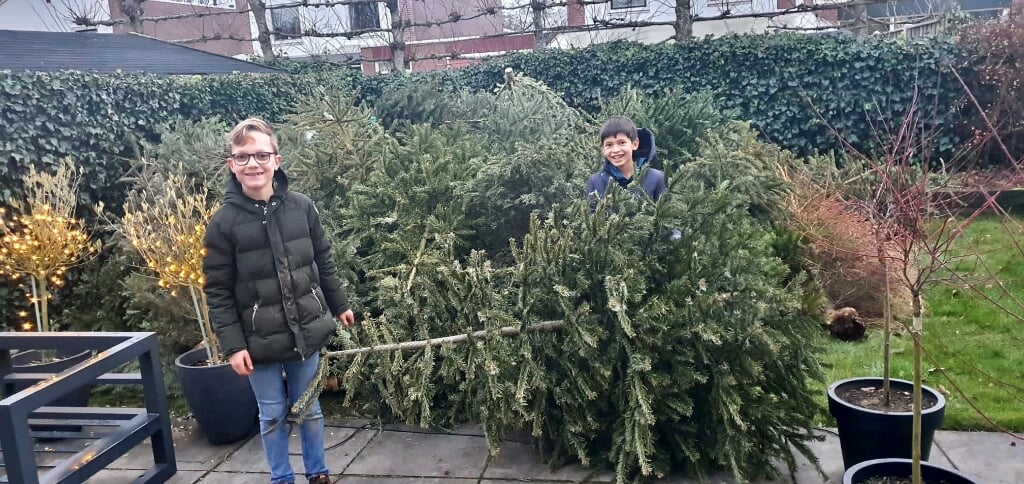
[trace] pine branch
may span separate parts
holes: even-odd
[[[472,333],[414,341],[410,341],[330,352],[323,355],[328,358],[343,357],[363,354],[422,349],[429,347],[461,343],[475,339],[487,337],[490,331],[486,330],[481,330]],[[555,321],[546,321],[530,325],[523,328],[516,326],[508,326],[500,328],[498,332],[501,336],[516,336],[522,333],[549,331],[562,328],[566,322],[559,320]]]

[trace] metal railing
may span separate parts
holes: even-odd
[[[24,484],[83,482],[148,438],[152,445],[153,465],[138,476],[135,483],[163,483],[177,472],[157,337],[155,333],[55,333],[0,333],[0,385],[8,390],[31,385],[0,400],[0,447],[3,457],[1,482]],[[142,386],[145,408],[105,408],[48,406],[87,384],[133,384]],[[53,350],[76,353],[95,350],[93,356],[59,373],[21,373],[26,368],[12,365],[12,350]],[[35,446],[36,437],[53,437],[54,435],[85,444],[79,446]],[[46,432],[32,429],[44,425],[83,426],[91,430],[79,432]],[[139,373],[111,373],[131,362],[138,362]]]

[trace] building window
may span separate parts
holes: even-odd
[[[283,40],[299,38],[302,36],[302,23],[300,13],[300,9],[296,7],[271,9],[271,18],[272,28],[275,33],[273,37],[276,40]]]
[[[753,0],[709,0],[708,5],[716,7],[722,10],[728,10],[731,6],[742,5],[751,5]],[[785,5],[789,3],[798,4],[802,4],[803,2],[793,0],[795,1],[783,2],[778,2],[777,5]]]
[[[235,0],[162,0],[166,2],[189,5],[214,8],[235,9]]]
[[[380,29],[379,10],[379,4],[376,2],[368,2],[364,3],[354,3],[349,5],[349,12],[351,20],[351,31],[375,29]]]
[[[643,8],[647,7],[647,0],[611,0],[611,9],[622,9],[639,8]]]

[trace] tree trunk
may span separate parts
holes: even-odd
[[[208,360],[211,365],[218,365],[221,363],[219,346],[217,338],[211,324],[205,292],[200,288],[190,285],[188,287],[193,303],[207,354]]]
[[[543,15],[547,7],[543,2],[543,0],[533,0],[531,3],[533,19],[534,51],[546,47],[546,41],[544,35],[544,20]]]
[[[266,8],[264,0],[247,0],[248,5],[255,22],[257,29],[257,38],[262,54],[262,59],[266,61],[273,60],[275,57],[273,50],[271,39],[270,30],[267,23]]]
[[[395,71],[404,71],[406,67],[405,21],[402,17],[398,0],[385,0],[385,5],[389,12],[391,18],[392,40],[391,44],[392,58]]]
[[[126,17],[129,28],[133,32],[142,33],[143,29],[142,24],[142,19],[144,12],[142,8],[142,3],[146,0],[119,0],[118,5],[119,10]]]
[[[883,337],[883,405],[889,408],[891,395],[890,386],[891,362],[891,332],[892,324],[891,301],[891,289],[889,277],[888,267],[883,249],[879,249],[883,276],[885,279],[883,309],[884,330]]]
[[[912,295],[913,325],[912,334],[914,345],[913,357],[914,361],[913,408],[912,429],[912,484],[922,484],[921,467],[922,404],[921,338],[922,334],[922,313],[921,294],[915,291]]]
[[[37,330],[45,332],[51,331],[48,318],[48,305],[49,293],[47,285],[47,280],[45,276],[31,276],[33,277],[38,288],[38,294],[36,295],[38,312],[37,316],[38,324]]]
[[[673,26],[675,31],[674,40],[677,42],[683,42],[692,38],[693,34],[692,28],[691,7],[691,0],[676,0],[674,8],[675,10],[675,21]]]

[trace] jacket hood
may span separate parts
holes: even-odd
[[[655,160],[656,154],[655,138],[653,132],[645,128],[638,128],[639,147],[633,153],[633,157],[637,171],[647,164],[651,163]]]
[[[227,176],[224,200],[226,204],[232,204],[247,208],[253,207],[262,201],[254,200],[245,194],[240,183],[232,172]],[[271,198],[283,198],[288,191],[288,179],[282,168],[278,167],[274,174],[273,178],[274,192]]]

